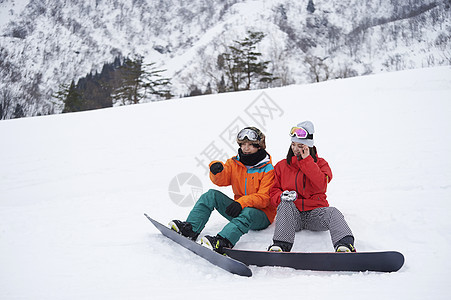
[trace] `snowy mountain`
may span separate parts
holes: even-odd
[[[313,299],[334,299],[343,297],[357,299],[448,299],[451,292],[450,279],[451,224],[449,217],[451,193],[451,142],[448,135],[451,130],[451,70],[450,66],[396,72],[280,88],[221,94],[74,113],[0,121],[1,156],[0,184],[0,299],[195,299],[202,295],[239,299],[286,299],[294,297]],[[315,140],[319,155],[328,161],[335,176],[328,187],[328,201],[343,212],[356,237],[357,251],[396,250],[405,254],[406,264],[396,274],[298,271],[292,269],[250,266],[254,275],[249,278],[238,277],[212,265],[163,237],[143,215],[144,211],[164,224],[174,218],[185,219],[198,195],[214,187],[204,171],[210,155],[217,159],[235,154],[238,146],[230,140],[238,126],[257,125],[267,136],[267,149],[275,163],[284,158],[290,143],[288,132],[292,125],[307,119],[315,123]],[[304,231],[296,235],[294,251],[332,251],[329,234]],[[272,225],[265,230],[246,234],[235,246],[239,249],[265,249],[270,243],[274,229]],[[215,234],[227,223],[215,212],[202,234]],[[220,189],[230,196],[232,192],[229,187]]]
[[[63,85],[100,70],[105,63],[110,63],[118,56],[143,55],[146,62],[156,62],[158,67],[167,70],[166,75],[172,78],[174,95],[187,94],[195,88],[204,91],[209,87],[214,91],[221,79],[217,64],[218,55],[236,40],[244,38],[247,30],[262,31],[266,36],[259,47],[264,59],[271,61],[270,72],[281,78],[270,85],[257,85],[252,88],[263,88],[306,83],[390,71],[445,65],[451,62],[450,42],[451,22],[450,0],[382,0],[378,1],[344,0],[263,0],[259,1],[241,0],[144,1],[128,0],[93,0],[89,1],[55,0],[39,1],[5,0],[0,3],[0,98],[2,118],[14,118],[14,110],[20,108],[26,116],[61,112],[64,104],[51,97]]]

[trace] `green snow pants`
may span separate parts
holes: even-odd
[[[250,230],[261,230],[267,228],[270,224],[270,223],[265,213],[261,210],[255,208],[247,207],[243,208],[239,216],[232,218],[225,213],[226,207],[235,201],[221,192],[213,189],[211,189],[203,194],[196,203],[190,213],[186,221],[190,223],[194,232],[200,233],[204,228],[209,219],[212,212],[215,209],[230,222],[217,234],[227,239],[234,245],[237,243],[241,236],[245,234]]]

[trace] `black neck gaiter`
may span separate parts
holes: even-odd
[[[238,149],[239,157],[239,161],[243,163],[244,165],[249,166],[253,166],[260,162],[261,161],[267,156],[267,152],[263,149],[259,149],[256,153],[252,154],[244,154],[241,149],[241,148]]]

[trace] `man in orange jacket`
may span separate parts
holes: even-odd
[[[274,180],[274,170],[270,155],[266,152],[265,135],[258,129],[254,127],[246,127],[237,134],[237,142],[239,146],[238,155],[227,160],[225,164],[219,161],[210,162],[210,178],[217,186],[227,186],[231,185],[234,193],[234,200],[219,191],[212,189],[202,195],[194,206],[185,222],[178,220],[173,220],[169,224],[172,229],[189,238],[196,240],[200,233],[204,228],[214,208],[230,222],[215,236],[205,236],[201,238],[201,244],[222,254],[224,247],[231,248],[237,243],[241,236],[251,230],[261,230],[266,228],[273,222],[276,212],[276,208],[270,205],[270,197],[269,192]]]

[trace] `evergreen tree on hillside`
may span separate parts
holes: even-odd
[[[315,9],[315,7],[313,1],[314,0],[309,0],[307,7],[307,11],[311,13],[314,13]]]
[[[162,76],[162,73],[166,70],[156,70],[154,62],[150,64],[145,64],[141,76],[143,84],[143,88],[145,89],[145,95],[151,95],[156,96],[153,98],[160,99],[168,99],[172,98],[171,89],[171,84],[170,79]]]
[[[63,113],[71,112],[75,112],[83,110],[84,106],[83,100],[81,96],[77,90],[74,81],[72,81],[70,85],[67,89],[66,91],[63,91],[59,93],[62,94],[66,93],[66,97],[64,103],[65,104],[64,108]]]
[[[22,118],[26,116],[24,109],[24,106],[22,104],[16,103],[16,106],[14,110],[13,117],[14,118]]]
[[[261,82],[271,82],[277,78],[270,73],[266,71],[270,62],[260,60],[262,54],[256,51],[256,45],[261,42],[265,35],[261,32],[256,32],[248,31],[248,36],[240,41],[234,41],[235,45],[227,47],[231,51],[221,54],[218,60],[218,65],[220,69],[224,70],[225,74],[229,81],[229,89],[233,91],[246,90],[251,89],[252,85]]]
[[[120,84],[113,92],[112,98],[115,105],[123,105],[136,104],[141,103],[143,99],[155,97],[150,100],[157,100],[161,98],[171,98],[172,96],[170,92],[170,79],[162,77],[161,73],[165,70],[155,70],[154,63],[148,64],[143,64],[143,57],[138,57],[133,60],[128,58],[124,60],[124,64],[119,68]]]
[[[78,84],[78,88],[80,89],[83,100],[86,105],[85,110],[97,109],[111,107],[112,105],[111,95],[112,87],[105,80],[105,74],[95,72],[94,76],[91,72],[86,78],[81,79]]]
[[[143,99],[152,100],[157,100],[161,98],[170,98],[170,79],[161,76],[162,70],[155,70],[153,64],[143,64],[142,57],[135,59],[125,58],[127,59],[116,58],[113,63],[105,64],[102,69],[101,73],[89,74],[85,77],[78,80],[77,85],[73,82],[69,85],[61,85],[59,91],[52,96],[64,103],[63,113],[96,109],[110,107],[114,105],[124,105],[140,103]]]
[[[105,81],[105,73],[95,74],[90,73],[85,77],[78,80],[76,85],[73,80],[68,88],[64,85],[60,86],[60,90],[52,96],[58,99],[63,99],[64,105],[63,113],[90,110],[110,107],[112,106],[111,93],[112,88],[109,82]]]
[[[137,104],[141,100],[142,96],[139,89],[142,83],[140,79],[141,74],[142,70],[142,58],[136,61],[126,58],[122,66],[118,68],[120,85],[113,91],[112,99],[113,97],[113,105],[118,103],[124,105],[133,104]]]

